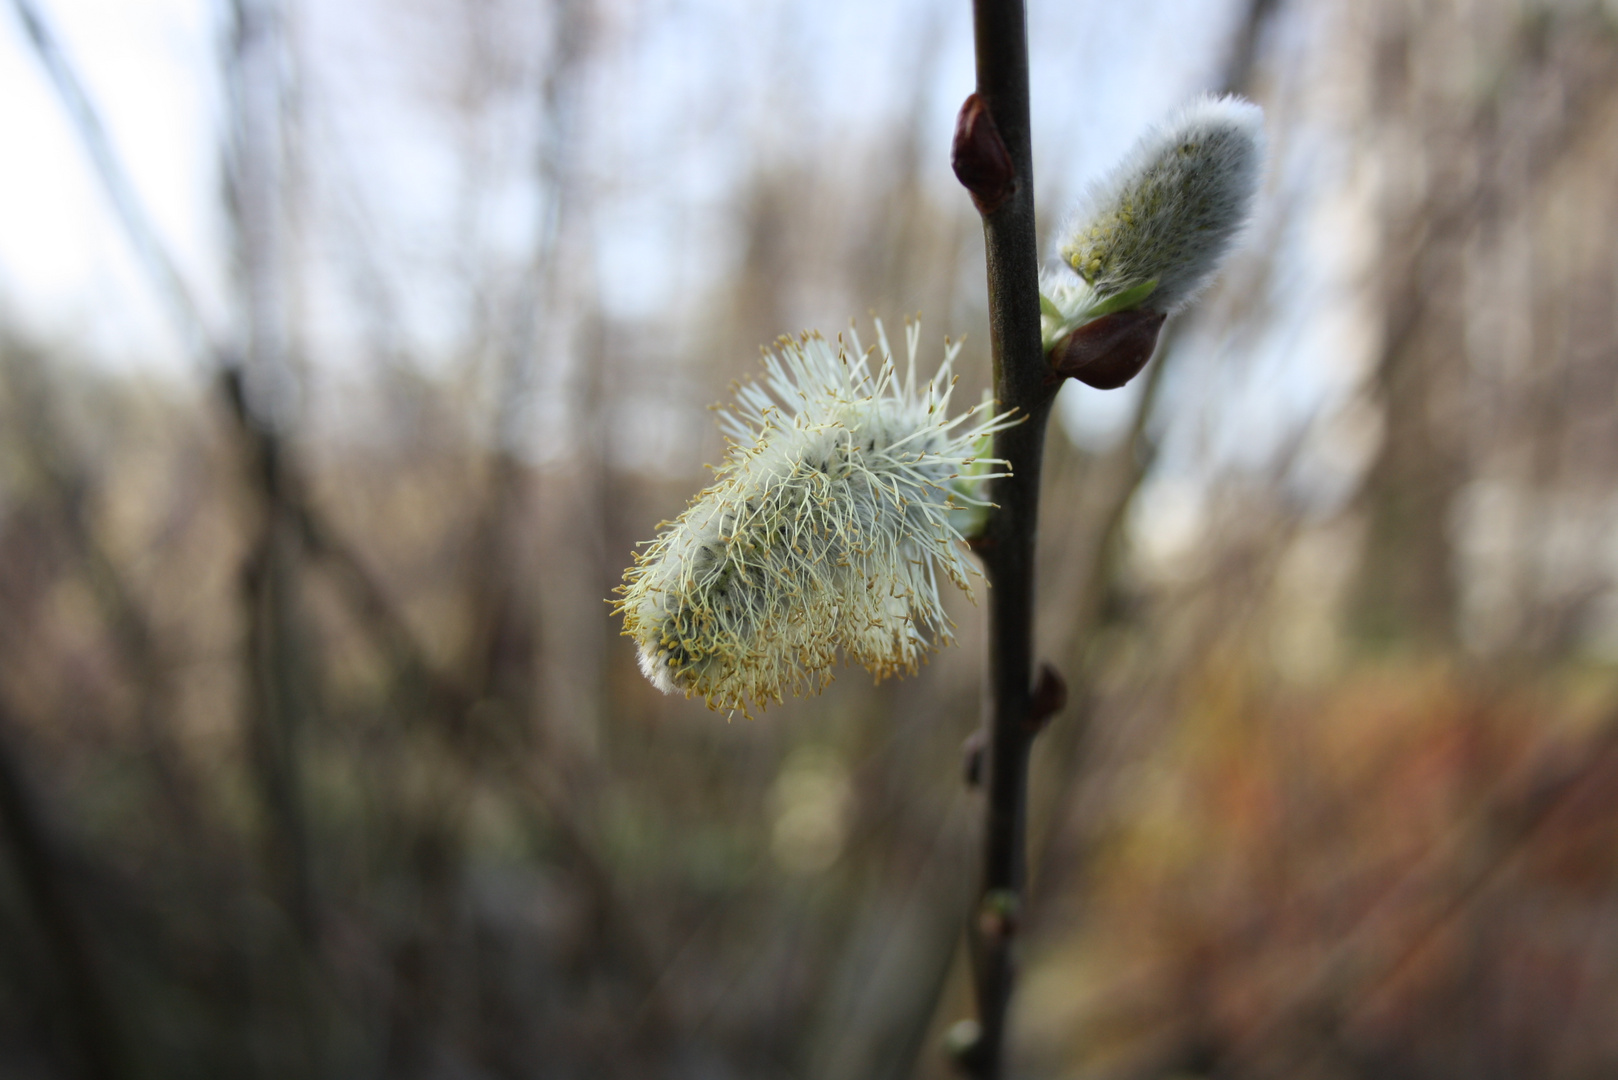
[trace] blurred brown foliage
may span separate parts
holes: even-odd
[[[225,198],[234,254],[234,315],[198,385],[108,373],[0,324],[0,1066],[6,1077],[943,1077],[937,1035],[967,1007],[958,943],[974,870],[976,798],[961,785],[960,745],[975,723],[981,643],[976,609],[958,604],[961,644],[914,678],[873,687],[852,671],[822,696],[743,722],[657,695],[640,677],[604,603],[634,548],[697,487],[720,442],[678,428],[803,311],[925,310],[929,333],[969,331],[969,386],[984,384],[976,217],[917,131],[930,110],[925,46],[909,101],[879,143],[758,155],[732,208],[737,264],[677,328],[615,313],[590,284],[592,189],[578,104],[613,26],[608,5],[569,0],[546,7],[532,56],[502,38],[513,4],[411,4],[407,18],[457,26],[446,108],[473,121],[516,101],[532,111],[534,227],[514,262],[465,269],[466,337],[446,357],[414,357],[395,331],[403,305],[357,247],[346,254],[371,366],[323,383],[297,286],[316,248],[279,5],[241,0],[227,10]],[[1268,107],[1276,157],[1270,210],[1226,283],[1165,342],[1122,437],[1102,447],[1052,434],[1044,527],[1041,641],[1076,693],[1035,752],[1035,896],[1018,1010],[1018,1074],[1107,1078],[1585,1078],[1618,1074],[1618,550],[1618,8],[1593,2],[1260,1],[1236,11],[1225,80]],[[1353,248],[1345,293],[1367,342],[1362,377],[1258,461],[1222,461],[1186,433],[1249,423],[1197,347],[1257,341],[1278,323],[1288,268],[1310,256],[1298,220]],[[1164,546],[1157,515],[1188,456],[1206,461],[1188,542]],[[1346,458],[1347,495],[1323,505],[1314,463]],[[552,425],[562,448],[529,453],[513,435]]]

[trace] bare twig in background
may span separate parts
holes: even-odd
[[[0,700],[0,830],[46,948],[52,956],[66,1002],[66,1012],[79,1065],[90,1080],[123,1080],[136,1074],[129,1059],[116,1013],[76,899],[66,886],[64,856],[53,839],[10,743],[16,729],[8,704]]]
[[[99,113],[33,0],[13,0],[37,55],[50,74],[97,175],[159,296],[163,297],[176,331],[216,380],[228,416],[246,433],[252,469],[266,482],[276,485],[276,499],[293,503],[307,544],[339,568],[338,580],[346,585],[358,610],[364,612],[393,655],[424,657],[396,609],[387,601],[367,565],[307,499],[307,492],[293,461],[288,460],[280,438],[252,408],[239,370],[239,355],[220,344],[142,204],[105,133]]]
[[[1480,448],[1498,440],[1498,430],[1481,437],[1465,427],[1466,414],[1440,405],[1463,383],[1463,354],[1449,343],[1468,332],[1469,309],[1464,301],[1479,240],[1503,228],[1543,191],[1547,181],[1604,135],[1618,71],[1601,42],[1613,32],[1596,17],[1570,10],[1566,19],[1594,46],[1569,55],[1550,49],[1549,25],[1526,16],[1506,34],[1500,66],[1513,74],[1500,91],[1450,103],[1422,75],[1443,16],[1436,12],[1385,14],[1380,22],[1377,60],[1382,73],[1373,108],[1411,143],[1434,176],[1417,183],[1390,178],[1383,246],[1374,283],[1387,315],[1380,337],[1374,387],[1384,416],[1385,434],[1358,494],[1366,520],[1367,536],[1354,597],[1355,627],[1369,643],[1454,647],[1462,638],[1462,574],[1454,521],[1465,487],[1479,469]],[[1543,124],[1513,123],[1513,112],[1534,109],[1538,96],[1555,102]],[[1560,429],[1562,405],[1552,404],[1550,427]],[[1531,397],[1516,407],[1526,414],[1534,405]]]
[[[197,355],[214,351],[201,311],[161,238],[152,225],[127,174],[115,154],[99,114],[55,36],[33,0],[11,0],[30,43],[48,73],[66,109],[125,232],[171,316],[184,344]]]
[[[231,104],[225,167],[240,319],[244,331],[240,366],[228,366],[222,374],[243,439],[244,481],[255,496],[255,534],[241,570],[246,636],[247,734],[267,819],[265,863],[292,920],[308,946],[316,944],[320,918],[310,863],[308,827],[305,819],[300,742],[314,708],[301,603],[303,548],[298,508],[300,479],[283,432],[291,421],[294,378],[290,353],[285,175],[289,167],[283,111],[283,15],[276,0],[233,0],[223,63]]]
[[[55,389],[51,386],[44,359],[20,344],[6,341],[0,366],[4,388],[13,405],[6,416],[8,430],[15,436],[18,456],[38,475],[40,489],[56,515],[115,642],[125,671],[136,692],[132,712],[145,746],[145,755],[156,775],[169,825],[195,842],[202,838],[201,797],[182,763],[183,755],[171,723],[173,700],[172,658],[167,655],[151,617],[97,527],[91,505],[97,495],[95,475],[62,432]]]

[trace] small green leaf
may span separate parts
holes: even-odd
[[[1088,318],[1093,319],[1117,312],[1137,307],[1155,291],[1159,280],[1155,278],[1107,298],[1088,311]]]
[[[983,912],[1003,917],[1014,917],[1019,913],[1021,906],[1020,896],[1015,891],[1008,889],[995,889],[985,893],[981,900],[981,908]]]
[[[1063,315],[1059,307],[1049,298],[1042,293],[1039,295],[1041,314],[1047,316],[1054,318],[1061,319]]]

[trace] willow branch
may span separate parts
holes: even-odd
[[[1026,877],[1026,827],[1029,750],[1038,726],[1032,684],[1033,573],[1044,432],[1055,390],[1042,349],[1032,174],[1025,16],[1022,0],[973,0],[977,87],[960,112],[952,163],[982,216],[985,238],[991,340],[997,410],[1015,409],[1025,421],[995,435],[994,454],[1009,464],[1009,475],[995,481],[990,496],[998,508],[978,548],[989,583],[989,684],[985,720],[986,824],[979,900],[970,930],[979,1021],[977,1037],[960,1055],[968,1074],[986,1080],[1001,1077],[1007,1012],[1015,980],[1013,949]]]

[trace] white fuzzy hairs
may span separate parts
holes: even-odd
[[[1122,161],[1089,188],[1058,234],[1058,254],[1067,269],[1042,277],[1042,293],[1047,301],[1047,338],[1061,336],[1086,319],[1122,305],[1108,302],[1122,297],[1129,305],[1170,314],[1184,307],[1206,286],[1248,221],[1260,183],[1266,153],[1261,108],[1235,96],[1203,96],[1145,134]]]
[[[962,531],[981,518],[981,486],[997,463],[985,457],[991,434],[1010,423],[986,402],[951,419],[948,415],[957,345],[949,346],[935,378],[920,386],[915,373],[920,326],[907,327],[908,359],[901,377],[879,321],[877,349],[864,351],[852,329],[834,346],[815,333],[783,341],[765,359],[766,379],[739,391],[737,410],[722,421],[732,448],[715,481],[637,557],[620,590],[625,634],[638,641],[641,670],[663,691],[702,697],[713,709],[742,710],[824,687],[839,652],[879,676],[913,670],[928,651],[952,637],[938,592],[940,575],[967,591],[970,568],[961,549]]]

